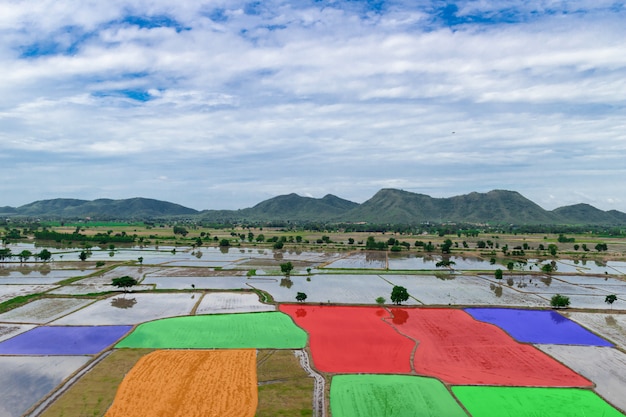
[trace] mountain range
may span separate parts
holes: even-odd
[[[235,221],[258,222],[363,222],[381,224],[415,224],[427,222],[438,223],[451,222],[464,223],[513,224],[563,224],[626,225],[626,213],[614,210],[603,211],[587,204],[579,204],[561,207],[551,211],[545,210],[516,191],[495,190],[484,193],[477,192],[446,198],[434,198],[427,195],[395,189],[381,189],[372,198],[360,204],[328,194],[322,198],[303,197],[294,193],[275,197],[259,203],[253,207],[236,210],[207,210],[199,211],[169,202],[145,198],[84,200],[72,199],[54,199],[38,201],[18,207],[0,207],[0,217],[23,216],[45,218],[87,218],[109,220],[150,219],[172,217],[194,218],[211,222],[231,222]]]

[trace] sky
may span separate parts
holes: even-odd
[[[583,202],[603,210],[626,210],[626,1],[597,0],[462,0],[455,2],[435,0],[178,0],[0,0],[0,205],[13,207],[48,198],[113,199],[144,197],[169,201],[199,210],[247,208],[275,196],[294,193],[319,199],[329,193],[361,204],[383,188],[393,188],[442,198],[497,189],[516,191],[548,210]]]

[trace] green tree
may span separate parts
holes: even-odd
[[[597,245],[596,243],[595,249],[599,252],[603,251],[607,251],[608,249],[607,244],[605,243],[598,243]]]
[[[79,255],[79,259],[82,261],[86,261],[89,255],[87,251],[83,250],[84,251],[81,251]]]
[[[376,300],[375,300],[378,305],[382,305],[385,304],[386,300],[384,297],[380,296],[381,297],[377,297]]]
[[[284,242],[282,241],[278,241],[273,244],[273,249],[279,250],[284,248]]]
[[[286,277],[290,276],[290,274],[294,267],[292,263],[291,262],[288,262],[280,264],[281,271]]]
[[[144,264],[143,263],[144,258],[142,257],[138,257],[138,261],[140,264]]]
[[[297,292],[297,293],[296,297],[295,297],[298,302],[304,302],[306,300],[307,296],[305,293],[301,292]]]
[[[135,278],[128,276],[121,276],[123,277],[113,278],[112,281],[112,285],[116,287],[121,288],[126,292],[133,286],[138,284],[138,282]]]
[[[230,241],[227,239],[224,238],[220,240],[219,245],[221,247],[226,247],[230,246]]]
[[[605,303],[609,304],[611,307],[612,310],[612,304],[617,300],[617,296],[614,294],[610,294],[612,295],[607,295],[605,298]]]
[[[52,254],[49,250],[45,249],[42,249],[37,255],[37,257],[41,260],[45,262],[50,260],[52,256]]]
[[[555,244],[549,244],[548,247],[548,251],[550,252],[551,256],[556,256],[558,250],[558,246]]]
[[[499,268],[495,270],[495,278],[498,279],[502,279],[503,277],[503,273],[502,269]]]
[[[435,266],[439,268],[440,267],[450,268],[451,272],[452,270],[453,265],[455,265],[455,262],[445,258],[435,264]]]
[[[18,255],[20,262],[25,262],[33,255],[31,251],[27,250],[22,250]]]
[[[402,303],[403,302],[408,300],[409,296],[408,292],[406,288],[401,286],[394,286],[391,293],[391,301],[398,305]]]
[[[569,297],[558,294],[555,294],[551,299],[551,306],[555,308],[564,308],[569,306],[570,305],[570,301]]]
[[[507,263],[507,268],[509,272],[513,271],[514,267],[514,262],[511,261]]]

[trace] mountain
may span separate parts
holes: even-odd
[[[393,189],[385,189],[378,191],[374,196],[346,215],[358,221],[364,221],[378,223],[410,223],[433,222],[437,223],[446,222],[492,223],[540,224],[553,223],[557,221],[557,217],[516,192],[501,190],[496,190],[485,193],[474,193],[448,198],[433,198],[429,196]]]
[[[511,224],[540,224],[626,226],[626,213],[614,210],[603,211],[587,204],[576,204],[547,211],[515,191],[495,190],[484,193],[475,192],[448,198],[434,198],[427,195],[395,189],[382,189],[361,205],[329,194],[321,198],[303,197],[294,193],[271,198],[248,208],[236,210],[204,210],[200,212],[177,204],[153,199],[137,198],[119,200],[99,199],[91,201],[72,199],[57,199],[37,201],[17,208],[0,207],[0,215],[8,217],[20,215],[34,217],[61,218],[124,219],[145,219],[178,216],[193,217],[206,222],[353,222],[364,222],[380,224],[408,224],[453,222],[458,223]]]
[[[98,199],[93,201],[70,199],[61,199],[41,200],[17,208],[15,213],[20,215],[41,217],[78,218],[91,217],[95,219],[113,219],[142,218],[183,215],[196,215],[198,211],[176,204],[153,199],[141,198],[133,198],[120,200],[104,199]]]
[[[303,197],[291,192],[291,194],[278,196],[264,201],[251,208],[229,212],[225,210],[215,211],[208,211],[202,212],[202,217],[222,220],[229,219],[244,219],[250,221],[327,221],[336,217],[341,216],[348,211],[358,206],[358,204],[329,194],[320,199],[309,197]]]
[[[558,208],[552,211],[562,219],[568,219],[569,223],[588,224],[624,224],[626,221],[626,214],[615,210],[607,212],[598,209],[588,204],[582,203]]]

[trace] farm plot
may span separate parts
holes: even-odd
[[[53,325],[132,325],[166,317],[188,315],[199,299],[200,293],[151,294],[140,294],[131,293],[119,295],[95,302],[89,306],[53,322]]]
[[[336,269],[387,269],[387,259],[386,252],[354,252],[345,257],[333,261],[325,266],[325,268]]]
[[[540,349],[592,381],[596,384],[595,391],[604,398],[620,409],[626,410],[626,398],[623,393],[626,386],[626,354],[614,348],[586,346],[567,346],[537,345]]]
[[[403,320],[397,320],[392,323],[400,333],[418,342],[413,363],[415,372],[421,375],[436,377],[449,384],[464,385],[553,386],[591,386],[590,382],[532,346],[518,343],[500,329],[490,324],[477,321],[464,311],[451,309],[415,308],[402,310]]]
[[[94,302],[94,299],[62,298],[43,298],[31,302],[27,304],[4,313],[0,314],[0,322],[28,323],[35,324],[44,324],[71,313]]]
[[[8,324],[4,324],[0,323],[0,342],[11,338],[19,334],[32,329],[37,326],[33,325],[26,325]]]
[[[494,283],[479,277],[474,277],[443,273],[441,279],[435,276],[397,275],[383,275],[383,278],[393,284],[405,287],[411,295],[426,305],[500,305],[533,307],[549,305],[549,301],[535,295],[522,293],[501,283]]]
[[[0,285],[0,303],[4,302],[19,296],[24,296],[32,294],[41,293],[45,292],[58,287],[57,285],[23,285]]]
[[[605,338],[613,342],[622,349],[626,349],[626,314],[606,314],[596,313],[574,312],[567,312],[563,314],[578,323],[586,327]]]
[[[192,349],[213,348],[274,348],[278,349],[303,348],[306,344],[307,336],[303,330],[294,325],[292,321],[287,315],[277,312],[262,312],[258,313],[245,313],[229,315],[214,315],[179,317],[167,319],[141,324],[128,336],[117,344],[117,348]]]
[[[382,320],[390,315],[385,309],[372,307],[345,307],[281,305],[280,310],[290,315],[297,324],[309,333],[313,361],[315,368],[324,372],[341,373],[411,373],[410,355],[416,343],[402,336]]]
[[[533,280],[535,285],[529,285],[519,288],[519,291],[537,294],[544,294],[551,295],[555,294],[588,296],[599,295],[605,296],[607,292],[592,286],[577,285],[560,279],[560,277],[550,277],[552,278],[537,279]]]
[[[613,417],[623,417],[622,413],[607,403],[595,393],[589,390],[569,388],[491,387],[452,386],[453,393],[467,409],[473,417],[526,417],[549,416],[586,417],[592,416]]]
[[[55,326],[41,326],[20,334],[10,339],[0,342],[0,354],[11,355],[92,355],[100,352],[114,343],[131,330],[131,326],[113,326],[87,327],[73,326],[69,327]]]
[[[250,279],[250,286],[270,293],[275,300],[281,302],[294,302],[297,292],[304,292],[307,296],[307,302],[328,303],[372,304],[377,297],[382,296],[388,297],[392,289],[392,285],[377,275],[328,274],[320,274],[309,277],[299,276],[293,276],[289,279],[278,279],[274,281],[264,280],[254,281]],[[413,299],[408,299],[407,304],[415,305],[419,303]]]
[[[141,359],[123,380],[113,403],[105,415],[106,417],[159,416],[204,417],[208,416],[223,417],[231,416],[236,417],[254,416],[258,402],[257,393],[256,350],[225,350],[223,351],[159,351],[151,353]]]
[[[24,357],[16,356],[8,357],[0,356],[0,387],[0,416],[7,417],[17,417],[22,415],[56,387],[64,380],[87,363],[92,358],[85,356],[34,356]]]
[[[527,310],[495,308],[469,308],[464,310],[477,320],[493,324],[501,328],[518,341],[527,343],[546,344],[558,344],[604,346],[613,346],[609,342],[595,335],[574,322],[554,311]]]
[[[241,313],[265,311],[275,311],[276,307],[273,305],[264,304],[260,302],[257,294],[253,293],[226,293],[220,292],[206,294],[202,299],[196,311],[196,315],[223,313]]]
[[[435,265],[442,259],[441,256],[429,256],[399,255],[389,254],[389,270],[435,270],[440,269]],[[453,266],[455,270],[459,271],[468,270],[494,270],[502,266],[488,262],[481,258],[475,257],[468,257],[452,256],[448,258],[455,263]]]
[[[67,285],[61,286],[48,292],[48,294],[57,295],[86,295],[99,294],[111,292],[120,292],[120,289],[109,284],[94,285],[84,284],[80,282],[74,285]],[[154,286],[146,285],[137,285],[132,287],[132,291],[145,291],[152,290]]]
[[[331,414],[336,417],[390,417],[411,416],[434,417],[467,417],[467,415],[457,403],[442,383],[434,379],[414,376],[390,375],[339,375],[332,378],[330,396]]]
[[[193,288],[202,289],[249,289],[248,283],[251,282],[244,276],[238,276],[232,275],[230,276],[196,277],[160,277],[152,276],[146,277],[142,283],[148,285],[155,285],[157,289],[189,289]]]

